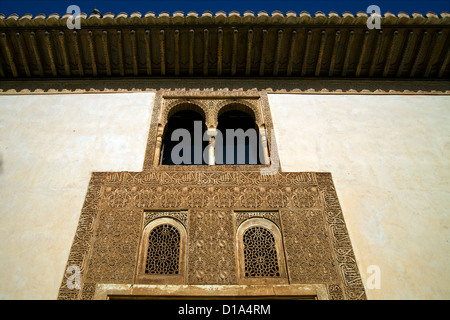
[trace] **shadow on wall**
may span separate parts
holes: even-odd
[[[0,154],[0,176],[3,172],[3,161],[2,154]]]

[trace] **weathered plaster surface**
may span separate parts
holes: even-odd
[[[0,96],[0,269],[0,299],[56,299],[92,171],[141,171],[143,163],[154,97],[154,93],[124,93],[118,94],[25,95]]]
[[[450,242],[448,208],[450,204],[450,96],[415,96],[395,95],[389,96],[272,94],[269,98],[280,154],[281,167],[285,171],[322,171],[331,172],[355,252],[363,282],[368,281],[372,273],[367,272],[370,265],[378,265],[381,272],[381,289],[371,289],[366,286],[366,292],[369,299],[450,299]]]

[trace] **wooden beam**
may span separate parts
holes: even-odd
[[[165,51],[165,34],[164,30],[161,29],[159,33],[160,47],[161,71],[161,75],[165,76],[166,72]]]
[[[151,64],[151,56],[150,37],[150,30],[145,30],[145,34],[144,38],[145,42],[146,58],[146,63],[147,75],[149,75],[149,77],[152,73]]]
[[[46,31],[44,33],[45,36],[44,39],[46,45],[47,51],[49,58],[51,70],[53,76],[56,77],[57,75],[56,65],[55,64],[53,51],[50,39],[50,32]]]
[[[130,33],[131,42],[132,58],[133,72],[134,76],[137,76],[138,74],[138,66],[137,64],[138,60],[137,55],[136,38],[136,34],[135,30],[131,30]]]
[[[414,63],[410,73],[410,77],[414,77],[417,71],[419,63],[423,60],[423,56],[425,51],[425,47],[428,41],[429,35],[427,31],[424,31],[423,34],[422,40],[418,51],[414,61]]]
[[[293,30],[291,34],[290,46],[288,59],[287,70],[287,76],[291,76],[292,74],[293,68],[293,64],[294,54],[296,46],[297,38],[297,31],[295,30]]]
[[[442,63],[438,73],[438,77],[441,78],[443,77],[445,70],[450,61],[450,50],[447,49],[446,52],[445,59],[444,57],[443,63]]]
[[[0,61],[0,77],[4,77],[6,76],[4,70],[2,61]]]
[[[6,58],[10,66],[11,71],[13,75],[13,77],[18,77],[18,72],[15,64],[13,58],[10,48],[8,44],[6,33],[2,33],[1,36],[1,40],[2,46],[6,55]]]
[[[93,76],[97,76],[97,67],[95,57],[93,42],[93,32],[89,30],[88,33],[87,40],[88,38],[88,46],[90,55],[92,72],[93,72]]]
[[[251,55],[252,51],[253,33],[253,29],[250,28],[248,31],[247,38],[247,45],[246,64],[246,68],[245,75],[248,76],[250,75],[251,71]]]
[[[385,37],[382,30],[381,30],[378,32],[376,44],[375,51],[372,57],[372,60],[369,71],[369,75],[371,78],[374,74],[376,65],[377,65],[380,55],[383,45],[385,41]]]
[[[340,44],[341,37],[341,33],[340,30],[337,30],[335,34],[335,40],[333,45],[333,49],[330,63],[328,75],[331,77],[332,75],[333,77],[334,71],[336,60],[337,54]]]
[[[218,43],[217,62],[217,74],[219,77],[222,73],[223,52],[223,32],[222,28],[219,28],[218,31]]]
[[[279,71],[279,67],[281,54],[281,47],[283,36],[283,30],[279,29],[277,35],[277,41],[275,53],[274,67],[273,74],[275,76],[277,76]]]
[[[352,48],[354,40],[354,34],[355,34],[353,30],[352,29],[349,33],[349,41],[348,39],[345,55],[344,62],[342,70],[342,76],[346,76],[347,75],[348,67],[350,59],[350,55],[352,51]]]
[[[30,39],[33,55],[35,59],[38,70],[41,77],[43,77],[45,76],[44,71],[41,60],[37,45],[36,40],[36,36],[34,32],[30,32]]]
[[[71,75],[69,61],[65,46],[64,33],[63,31],[60,31],[58,35],[59,42],[60,48],[62,54],[65,74],[68,78]]]
[[[362,64],[364,60],[366,55],[367,45],[369,37],[369,33],[370,34],[368,30],[367,29],[364,33],[363,45],[362,46],[360,55],[356,70],[355,75],[357,77],[359,77],[361,72],[362,66]]]
[[[180,75],[180,55],[179,42],[180,32],[177,28],[174,32],[174,38],[175,56],[175,75],[178,76]]]
[[[237,28],[233,28],[233,34],[232,53],[231,74],[233,77],[236,73],[237,63],[237,46],[238,34],[238,30]]]
[[[415,40],[415,36],[413,31],[409,31],[406,45],[404,50],[397,70],[396,77],[401,77],[403,72],[403,69],[411,53],[412,48],[414,48]]]
[[[28,61],[26,57],[25,52],[23,37],[21,33],[17,32],[16,35],[16,40],[17,46],[19,50],[19,54],[25,71],[26,76],[29,77],[31,76],[30,67],[29,69]]]
[[[321,40],[319,50],[317,63],[316,65],[315,76],[319,76],[320,74],[322,63],[322,62],[324,51],[326,40],[326,32],[327,31],[323,30],[321,32]]]
[[[117,42],[119,66],[119,72],[121,76],[124,76],[125,72],[124,67],[123,46],[122,35],[120,30],[118,30],[117,33]]]
[[[204,29],[204,47],[203,66],[203,75],[206,76],[208,75],[208,62],[209,52],[208,54],[209,48],[209,31],[208,29]]]
[[[311,45],[313,32],[311,31],[313,30],[308,30],[307,33],[306,41],[306,45],[303,59],[302,64],[301,72],[301,76],[305,76],[307,71],[307,61],[309,57],[309,53]]]
[[[261,55],[260,62],[259,75],[262,76],[264,75],[265,61],[265,56],[267,37],[268,31],[265,29],[263,29],[262,34],[262,38]]]
[[[445,41],[440,41],[443,39],[441,31],[437,31],[434,35],[433,38],[433,42],[430,48],[431,52],[431,55],[427,63],[426,69],[425,70],[424,77],[428,78],[431,72],[431,70],[433,66],[436,62],[436,60],[438,56],[441,52],[443,45]]]
[[[189,32],[189,68],[188,66],[189,75],[192,76],[194,72],[194,41],[195,33],[193,29],[190,29]]]
[[[387,77],[389,73],[390,68],[392,63],[393,54],[397,43],[399,43],[398,38],[399,33],[396,29],[393,33],[393,35],[390,46],[388,56],[387,56],[383,72],[383,77]]]
[[[105,62],[106,72],[107,76],[111,76],[111,67],[109,54],[108,37],[108,33],[105,29],[102,33],[102,36],[103,50],[105,58]]]
[[[80,50],[79,48],[78,35],[77,31],[73,31],[72,36],[74,50],[75,60],[76,60],[79,74],[79,76],[84,76],[83,65],[81,59]]]

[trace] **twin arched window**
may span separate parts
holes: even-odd
[[[137,279],[141,283],[185,283],[185,277],[187,244],[186,237],[186,231],[181,223],[172,218],[159,218],[149,223],[144,229],[141,250]],[[266,219],[260,218],[252,218],[242,222],[237,231],[238,253],[238,271],[240,283],[259,283],[262,279],[264,282],[281,283],[287,282],[284,253],[280,231],[274,223]]]
[[[227,108],[218,117],[218,126],[213,130],[208,130],[205,124],[205,116],[201,111],[191,105],[189,110],[180,110],[169,117],[164,134],[161,147],[161,155],[160,164],[167,165],[177,165],[198,164],[202,165],[211,164],[211,159],[214,164],[221,165],[237,165],[264,164],[264,152],[259,130],[253,117],[248,113],[244,111],[231,108]],[[211,154],[210,148],[214,148]]]

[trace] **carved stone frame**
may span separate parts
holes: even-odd
[[[182,223],[181,223],[175,219],[168,217],[162,217],[151,221],[145,227],[142,234],[139,253],[136,276],[136,283],[149,284],[162,284],[167,283],[180,284],[184,284],[186,275],[187,239],[187,234],[185,228]],[[145,274],[145,267],[149,242],[148,241],[149,235],[152,230],[163,224],[168,224],[176,228],[180,234],[179,261],[179,271],[178,275],[155,275]]]
[[[211,95],[196,97],[174,96],[169,93],[165,93],[159,100],[162,107],[158,114],[153,113],[153,116],[157,116],[158,120],[156,136],[156,142],[153,153],[153,167],[165,166],[160,164],[162,151],[162,143],[167,130],[167,124],[171,116],[177,112],[184,110],[191,110],[200,114],[204,121],[207,129],[207,133],[210,137],[210,145],[214,146],[214,138],[217,133],[218,119],[223,112],[231,110],[238,110],[247,113],[254,121],[261,141],[262,153],[265,159],[260,159],[264,166],[270,164],[270,141],[269,133],[271,133],[272,125],[271,115],[268,108],[263,108],[267,102],[262,100],[260,94],[241,97],[219,97]],[[213,150],[212,155],[215,155]]]
[[[240,106],[253,117],[260,132],[265,159],[264,160],[264,165],[252,165],[255,167],[269,167],[271,163],[279,163],[275,142],[272,146],[272,136],[273,124],[266,91],[251,90],[243,92],[217,92],[213,90],[206,90],[199,92],[195,90],[190,91],[180,90],[159,90],[156,94],[151,120],[150,130],[148,138],[145,158],[143,167],[144,171],[160,167],[163,169],[169,167],[160,164],[161,147],[166,125],[169,117],[172,112],[187,109],[201,110],[201,114],[205,117],[205,124],[209,132],[212,131],[217,127],[217,121],[219,114],[225,110],[228,110],[230,105],[235,105]],[[205,165],[198,165],[197,168],[201,167],[210,170],[215,166]],[[170,166],[173,170],[180,170],[175,166]],[[248,166],[233,166],[248,169]],[[186,169],[190,166],[182,166]]]
[[[267,219],[258,217],[254,217],[244,221],[238,226],[236,235],[237,245],[237,261],[236,263],[238,271],[238,284],[288,284],[289,282],[286,270],[286,263],[284,253],[284,249],[281,232],[275,223]],[[260,278],[251,278],[245,277],[244,249],[243,238],[244,233],[250,228],[255,226],[264,228],[270,231],[274,238],[280,276],[275,278],[268,277]]]

